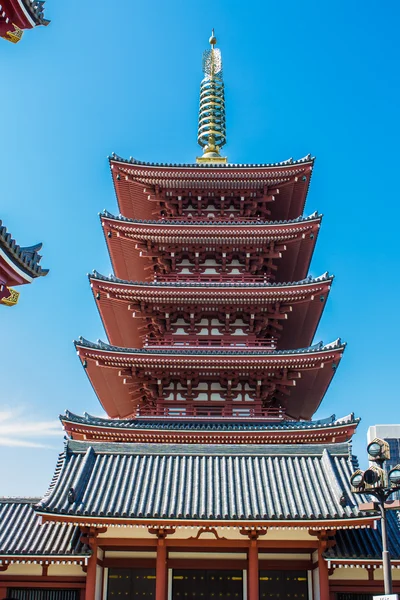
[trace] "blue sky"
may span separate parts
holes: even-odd
[[[81,335],[93,340],[105,337],[85,274],[94,268],[107,275],[111,269],[97,214],[104,208],[117,211],[107,159],[110,152],[147,161],[192,162],[197,154],[196,135],[201,56],[213,26],[223,55],[226,91],[228,143],[225,150],[231,162],[274,162],[311,153],[318,156],[305,213],[317,210],[325,214],[311,270],[315,276],[328,270],[337,276],[316,338],[329,342],[340,336],[349,343],[344,358],[317,416],[344,415],[352,411],[363,418],[353,448],[362,458],[369,424],[400,422],[398,374],[399,348],[399,195],[398,190],[400,85],[398,28],[400,9],[398,2],[301,2],[223,1],[216,2],[93,0],[74,4],[47,0],[46,16],[52,20],[50,26],[26,33],[21,43],[15,46],[0,39],[0,57],[2,72],[0,165],[0,216],[20,245],[43,241],[43,265],[51,270],[49,276],[22,288],[19,307],[1,310],[0,459],[1,495],[40,495],[47,489],[64,437],[57,420],[64,409],[101,414],[101,408],[77,359],[71,340]]]

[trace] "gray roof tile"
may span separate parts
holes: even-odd
[[[379,521],[376,529],[339,530],[335,536],[336,545],[325,552],[325,557],[332,560],[369,559],[382,560],[381,526]],[[387,511],[388,523],[389,551],[393,560],[400,560],[400,533],[399,514],[394,511]]]
[[[329,427],[341,427],[345,424],[359,423],[360,419],[355,417],[353,413],[339,419],[333,415],[327,418],[313,421],[298,421],[266,422],[240,421],[230,422],[226,419],[218,422],[214,422],[207,421],[203,422],[194,420],[190,421],[180,420],[175,420],[171,422],[165,420],[125,419],[113,419],[97,417],[86,413],[82,416],[78,415],[67,410],[64,415],[60,416],[61,421],[67,421],[79,424],[111,428],[146,430],[152,429],[173,430],[210,431],[262,431],[291,430],[304,430],[319,429]]]
[[[358,509],[359,500],[348,491],[344,507],[342,496],[345,484],[356,466],[348,444],[331,444],[328,451],[323,445],[256,445],[251,447],[232,445],[172,444],[141,444],[95,443],[68,441],[65,452],[61,455],[59,467],[51,490],[38,506],[40,512],[82,516],[141,519],[240,520],[302,520],[347,519],[363,516]],[[73,489],[73,499],[67,497]]]
[[[71,524],[51,523],[40,523],[40,519],[33,507],[41,499],[37,498],[0,498],[0,556],[28,556],[32,555],[39,556],[80,556],[88,554],[79,539],[80,533],[79,528]]]

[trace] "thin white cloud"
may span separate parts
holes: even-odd
[[[0,446],[11,447],[16,447],[39,448],[53,448],[52,446],[44,444],[32,442],[33,441],[10,438],[4,437],[0,436]]]
[[[61,424],[58,420],[50,421],[32,421],[29,412],[19,408],[13,409],[0,410],[0,446],[15,447],[44,448],[52,447],[48,444],[44,442],[53,437],[61,437],[62,433],[62,428]]]

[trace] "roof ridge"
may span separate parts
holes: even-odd
[[[171,167],[180,168],[185,167],[190,168],[194,168],[200,171],[204,169],[214,168],[219,169],[250,168],[276,167],[293,166],[315,162],[315,157],[309,154],[299,159],[295,160],[291,157],[290,158],[280,162],[270,163],[247,163],[214,163],[212,164],[202,163],[201,166],[197,163],[163,163],[139,161],[131,157],[129,159],[125,159],[113,152],[108,158],[110,162],[113,161],[125,163],[138,166],[161,167]]]

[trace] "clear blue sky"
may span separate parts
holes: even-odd
[[[45,15],[52,20],[50,26],[26,33],[17,47],[0,39],[2,91],[1,97],[0,194],[0,217],[21,245],[43,241],[43,265],[51,269],[49,276],[22,289],[19,307],[1,310],[0,463],[0,494],[43,494],[51,477],[58,452],[62,450],[63,434],[56,421],[63,409],[101,414],[101,409],[76,356],[71,340],[81,335],[93,340],[105,337],[85,274],[94,268],[107,275],[111,269],[97,213],[103,209],[117,210],[107,159],[110,152],[147,161],[190,162],[197,156],[196,134],[201,58],[213,26],[223,53],[227,105],[228,157],[231,162],[274,162],[311,153],[318,156],[305,212],[318,210],[325,215],[312,266],[312,275],[331,271],[337,276],[316,338],[328,342],[340,336],[349,343],[344,358],[317,417],[354,412],[363,419],[354,443],[356,453],[363,456],[367,428],[370,424],[399,422],[399,182],[399,40],[400,4],[396,1],[279,2],[222,0],[218,2],[95,0],[76,3],[48,0]]]

